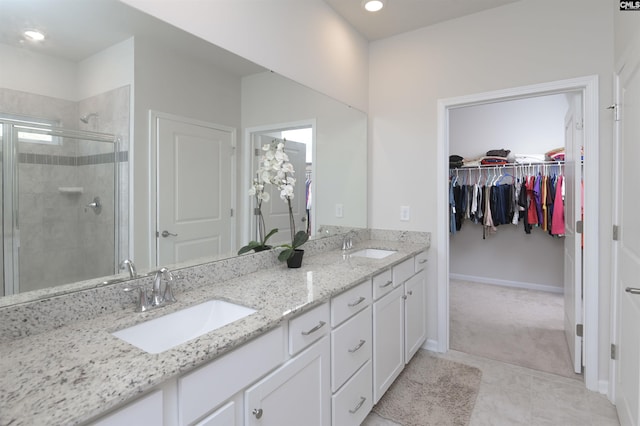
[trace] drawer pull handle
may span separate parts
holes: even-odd
[[[628,287],[624,289],[626,290],[625,291],[631,294],[640,294],[640,288],[636,288]]]
[[[349,307],[354,307],[358,305],[366,299],[365,297],[361,296],[357,301],[349,303],[348,304]]]
[[[428,260],[426,259],[421,259],[420,261],[419,259],[419,264],[422,264],[427,263]]]
[[[351,414],[355,414],[362,406],[366,400],[366,398],[365,397],[361,397],[359,402],[354,408],[349,410],[349,411]]]
[[[318,325],[307,331],[302,331],[301,334],[305,336],[309,335],[315,332],[327,324],[323,321],[320,321]]]
[[[407,293],[410,297],[413,293],[412,291],[408,291]]]
[[[353,348],[348,350],[349,353],[353,353],[359,350],[366,342],[365,340],[361,339],[357,345]]]
[[[381,288],[385,288],[394,283],[393,282],[391,279],[390,281],[386,282],[386,283],[379,286]]]

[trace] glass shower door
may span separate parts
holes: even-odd
[[[12,221],[5,217],[5,275],[5,290],[8,294],[28,291],[110,275],[116,272],[118,243],[117,198],[118,184],[117,141],[112,135],[42,127],[33,125],[12,123],[11,141],[3,145],[16,154],[3,156],[3,168],[9,166],[12,170],[8,177],[14,181],[9,185],[4,181],[3,214],[12,216]]]

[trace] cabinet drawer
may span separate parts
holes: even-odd
[[[415,273],[415,262],[413,257],[406,260],[397,265],[393,266],[392,270],[393,272],[393,281],[395,286],[401,284],[409,278]]]
[[[372,281],[373,291],[373,295],[374,301],[378,299],[389,292],[394,288],[391,268],[379,274],[374,276]]]
[[[332,426],[357,426],[362,423],[372,408],[372,364],[369,360],[341,390],[332,397]]]
[[[324,304],[290,320],[289,323],[289,351],[292,356],[330,332],[329,322],[330,312],[329,303]]]
[[[183,377],[178,380],[178,396],[180,424],[189,424],[221,404],[235,394],[270,371],[285,362],[284,329],[280,327],[261,336]]]
[[[91,424],[94,426],[119,426],[124,424],[135,425],[160,425],[164,423],[163,410],[163,393],[160,389],[149,394],[102,418]]]
[[[370,305],[372,296],[370,281],[366,281],[347,291],[331,299],[331,326],[335,327],[340,324],[353,315]]]
[[[427,252],[425,251],[422,252],[415,256],[415,268],[414,270],[416,273],[422,270],[426,267],[428,260]]]
[[[361,366],[371,358],[372,348],[372,328],[371,307],[369,306],[359,313],[331,332],[332,377],[332,392],[338,390],[357,370]]]

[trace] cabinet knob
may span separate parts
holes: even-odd
[[[261,418],[263,414],[263,410],[260,408],[252,410],[252,414],[258,419],[260,419]]]

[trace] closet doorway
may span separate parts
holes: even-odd
[[[575,173],[574,161],[564,162],[571,145],[581,146],[581,122],[582,101],[579,92],[545,95],[456,108],[449,111],[449,153],[464,156],[465,162],[460,168],[450,164],[450,183],[455,203],[455,224],[450,233],[449,259],[450,269],[450,347],[455,350],[573,378],[581,371],[581,350],[574,337],[577,310],[573,290],[576,272],[571,265],[580,264],[581,252],[574,253],[574,229],[565,229],[565,199],[567,219],[571,216],[575,190],[574,180],[581,180],[581,168]],[[565,335],[564,329],[573,330],[570,336]],[[568,300],[563,304],[563,292]]]
[[[442,164],[439,176],[443,206],[449,206],[449,154],[458,154],[450,149],[456,131],[454,110],[523,99],[544,99],[548,96],[564,96],[568,103],[573,102],[565,94],[574,93],[581,95],[584,115],[583,125],[579,129],[584,135],[585,164],[584,169],[584,186],[594,185],[590,193],[597,195],[597,155],[589,157],[588,152],[597,152],[597,77],[587,77],[582,79],[569,80],[439,101],[439,158]],[[589,389],[597,390],[597,259],[596,255],[597,241],[597,224],[593,214],[592,221],[585,223],[584,229],[590,236],[589,242],[594,247],[584,246],[585,263],[577,261],[575,271],[585,270],[584,297],[578,295],[583,292],[579,285],[575,287],[578,301],[585,304],[584,326],[587,331],[585,341],[586,357],[589,361],[584,370],[585,383]],[[439,209],[438,248],[440,254],[438,262],[438,350],[445,351],[449,349],[449,331],[450,308],[449,273],[466,275],[451,258],[458,246],[449,242],[449,210]],[[559,244],[540,230],[533,229],[539,232],[537,244],[550,246],[555,243],[553,250],[543,253],[543,257],[551,253],[555,263],[552,274],[555,278],[545,277],[545,281],[526,278],[501,278],[494,273],[501,260],[500,254],[490,249],[485,250],[484,254],[489,256],[490,262],[485,262],[485,270],[492,269],[487,282],[502,284],[534,284],[531,288],[539,290],[552,290],[554,286],[564,293],[563,284],[558,285],[558,276],[563,283],[565,274],[564,267],[572,265],[571,256],[564,244]],[[596,201],[592,196],[584,199],[585,212],[597,206]],[[510,238],[525,238],[523,228],[512,228]],[[513,241],[503,244],[509,255],[517,255],[519,250],[513,247]],[[474,245],[488,242],[482,239],[482,225]],[[487,152],[476,140],[478,154]],[[494,146],[488,149],[511,148],[508,146]],[[468,251],[470,244],[462,243],[462,248]],[[537,267],[532,274],[540,273],[541,268]],[[475,155],[473,151],[459,155]],[[497,240],[495,235],[490,237],[493,243]],[[473,232],[465,237],[474,239]],[[503,232],[502,225],[497,233]],[[546,242],[539,237],[548,238]],[[572,220],[568,214],[567,220]]]

